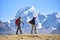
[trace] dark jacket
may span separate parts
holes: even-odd
[[[31,24],[35,24],[35,18],[33,18],[30,22]]]

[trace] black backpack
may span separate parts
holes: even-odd
[[[28,22],[31,24],[35,24],[35,20],[33,19]]]

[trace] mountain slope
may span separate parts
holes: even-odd
[[[57,33],[55,34],[60,34],[59,31],[60,33],[60,13],[54,12],[50,14],[45,14],[45,16],[42,12],[42,14],[36,10],[37,9],[32,6],[32,7],[27,6],[29,7],[26,7],[19,9],[15,16],[12,20],[9,20],[9,24],[8,22],[3,22],[4,24],[8,24],[6,25],[4,26],[8,27],[9,27],[8,30],[9,30],[10,27],[15,33],[17,28],[15,25],[15,19],[19,17],[20,15],[22,18],[23,23],[24,21],[24,26],[22,23],[21,27],[24,35],[25,34],[30,34],[31,30],[31,25],[27,22],[30,20],[34,17],[36,17],[36,21],[37,33],[40,34],[41,33],[42,34],[46,34],[55,33],[53,34]],[[3,30],[2,27],[1,30]],[[8,25],[9,26],[7,26],[7,25]],[[56,31],[55,32],[55,30],[56,30]]]
[[[0,35],[12,34],[11,33],[11,31],[14,31],[8,26],[9,25],[5,23],[7,22],[1,22],[0,20]]]

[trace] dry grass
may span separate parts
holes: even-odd
[[[0,40],[60,40],[60,34],[22,34],[18,35],[12,35],[0,36]]]

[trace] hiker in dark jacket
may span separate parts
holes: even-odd
[[[35,23],[36,17],[32,17],[34,18],[30,21],[28,22],[32,25],[31,34],[33,34],[33,29],[35,34],[36,34],[36,27]]]
[[[21,19],[21,17],[17,18],[19,19],[16,19],[15,23],[18,27],[17,28],[16,34],[18,34],[18,30],[20,30],[20,34],[22,34],[21,25],[22,22],[24,24]]]

